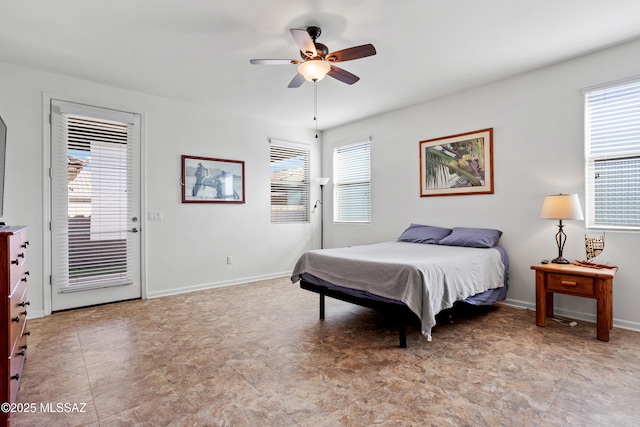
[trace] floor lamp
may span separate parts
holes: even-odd
[[[317,181],[320,186],[321,192],[320,206],[321,218],[321,249],[325,248],[324,247],[323,241],[324,237],[324,223],[323,219],[324,207],[323,195],[324,187],[329,182],[330,178],[326,177],[321,177],[317,179]]]

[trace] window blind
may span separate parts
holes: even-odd
[[[337,147],[334,150],[334,222],[370,222],[371,218],[370,156],[370,141],[366,140]]]
[[[114,112],[109,109],[96,115],[93,108],[53,100],[52,109],[52,257],[52,287],[62,293],[108,286],[131,284],[131,240],[128,235],[128,226],[132,213],[132,186],[131,182],[132,158],[132,140],[137,120],[134,114]]]
[[[640,229],[640,79],[585,91],[585,107],[586,199],[586,223],[588,228],[607,228]]]
[[[271,223],[288,223],[309,222],[309,162],[310,150],[305,148],[279,144],[272,142],[270,149],[271,204]]]

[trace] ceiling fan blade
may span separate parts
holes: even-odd
[[[330,53],[326,57],[326,59],[331,62],[342,62],[366,57],[371,56],[376,54],[376,48],[371,44],[366,44],[345,49]]]
[[[289,84],[287,88],[297,88],[301,86],[305,81],[306,80],[304,76],[302,74],[298,73],[292,80]]]
[[[347,84],[351,85],[357,82],[360,78],[349,72],[343,69],[333,66],[332,65],[330,70],[327,74],[332,77]]]
[[[297,64],[301,62],[299,60],[291,59],[251,59],[250,62],[251,64],[266,65],[280,65]]]
[[[316,48],[314,42],[311,37],[306,30],[302,29],[290,29],[290,33],[298,46],[301,52],[311,58],[317,56]]]

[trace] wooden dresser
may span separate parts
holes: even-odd
[[[29,304],[27,297],[27,282],[29,274],[27,267],[27,248],[29,244],[27,237],[27,227],[20,226],[0,228],[0,291],[2,295],[2,301],[0,301],[0,322],[4,322],[4,326],[0,330],[0,351],[3,355],[0,364],[0,403],[14,403],[16,398],[22,377],[23,368],[27,353],[27,337],[29,333],[26,328],[27,311]],[[0,411],[0,425],[9,425],[11,414]]]

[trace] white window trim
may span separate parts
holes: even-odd
[[[584,147],[585,151],[585,197],[586,203],[585,228],[590,229],[621,230],[626,231],[640,231],[640,225],[626,224],[608,224],[597,220],[596,215],[596,199],[595,188],[596,162],[606,160],[612,160],[610,161],[640,158],[640,140],[637,144],[634,140],[633,146],[627,148],[623,144],[624,150],[620,149],[609,152],[605,150],[595,150],[600,152],[593,153],[592,137],[592,131],[594,127],[591,122],[592,117],[591,112],[590,95],[596,93],[610,89],[614,90],[618,87],[630,84],[640,85],[640,75],[635,77],[623,79],[608,83],[593,86],[583,89],[582,92],[585,97],[584,103],[585,139]],[[603,147],[600,143],[596,148]],[[637,129],[634,133],[638,134]]]
[[[295,150],[306,153],[306,164],[304,181],[301,183],[304,187],[302,193],[302,205],[305,209],[297,215],[294,212],[290,218],[284,217],[274,221],[274,215],[273,206],[271,198],[272,197],[274,181],[272,181],[270,175],[270,223],[275,225],[290,224],[301,224],[310,222],[310,195],[311,189],[310,184],[311,180],[310,176],[311,162],[311,147],[307,144],[275,139],[269,139],[270,146],[269,149],[270,158],[269,164],[271,168],[272,161],[271,157],[272,153],[271,148],[275,146],[285,149]]]

